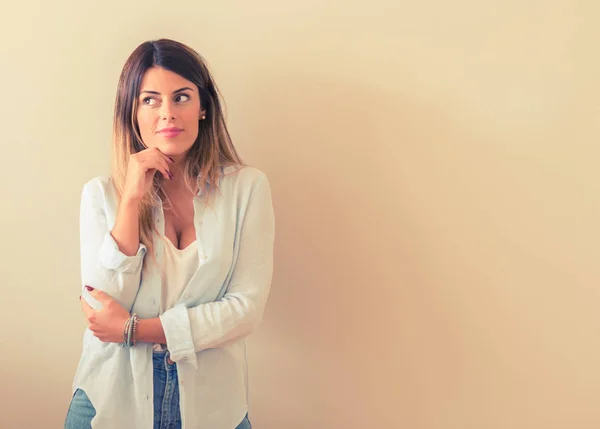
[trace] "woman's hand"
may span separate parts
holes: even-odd
[[[124,329],[126,321],[130,318],[130,313],[105,292],[86,286],[91,296],[102,304],[102,308],[98,310],[94,310],[85,300],[80,298],[82,309],[88,322],[88,327],[98,339],[104,342],[122,343],[124,339]]]
[[[143,197],[151,188],[154,176],[158,170],[166,180],[174,178],[169,169],[169,164],[173,163],[172,159],[164,154],[158,149],[154,147],[143,150],[130,156],[128,164],[126,178],[123,193],[123,198],[132,201],[140,201]]]

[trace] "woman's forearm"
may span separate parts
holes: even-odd
[[[166,339],[160,318],[156,317],[151,319],[140,319],[139,323],[137,327],[136,336],[136,342],[152,343],[161,344],[166,344]]]
[[[111,233],[121,252],[128,256],[133,256],[137,254],[139,247],[139,200],[124,199],[120,201],[114,226]]]

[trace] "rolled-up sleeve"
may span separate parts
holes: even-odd
[[[91,305],[95,300],[87,294],[84,286],[89,285],[107,293],[126,308],[131,308],[139,288],[144,256],[146,252],[146,246],[140,244],[137,254],[133,256],[128,256],[121,252],[110,232],[107,217],[107,210],[108,192],[98,178],[86,184],[82,190],[80,210],[80,249],[82,284],[82,294]],[[108,186],[112,186],[109,182]]]
[[[146,251],[146,246],[141,243],[136,254],[137,255],[129,256],[121,252],[116,242],[109,231],[107,231],[104,236],[99,252],[100,261],[103,266],[107,269],[125,273],[134,273],[139,271],[143,262],[143,258]]]
[[[267,177],[262,175],[252,189],[247,200],[245,209],[239,209],[244,215],[237,218],[241,226],[234,250],[235,260],[226,293],[220,300],[188,308],[184,305],[177,306],[165,312],[160,316],[172,361],[184,360],[195,364],[195,353],[206,349],[221,347],[236,341],[250,334],[260,323],[270,290],[273,271],[273,254],[275,230],[275,220],[270,186]]]

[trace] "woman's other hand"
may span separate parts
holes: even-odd
[[[90,295],[103,305],[99,310],[94,310],[85,300],[80,298],[82,309],[88,322],[88,327],[98,339],[104,342],[122,343],[124,339],[124,329],[126,321],[130,318],[129,312],[125,309],[116,301],[103,291],[86,286]]]

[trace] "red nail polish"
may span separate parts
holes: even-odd
[[[85,288],[89,291],[93,291],[94,289],[93,287],[89,286],[86,285]]]

